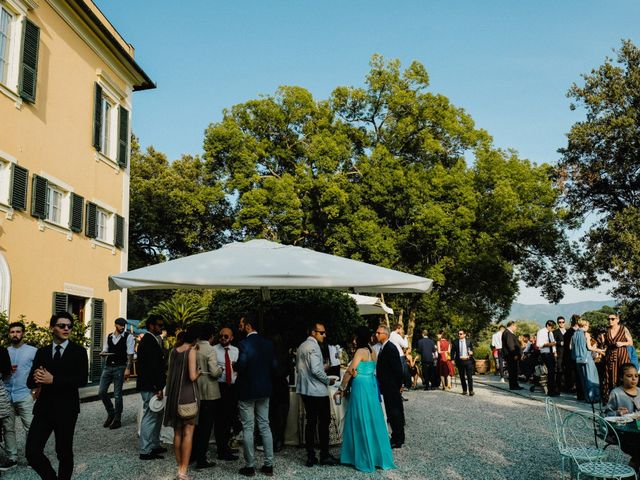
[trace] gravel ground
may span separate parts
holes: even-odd
[[[555,443],[546,428],[546,418],[543,404],[538,401],[511,394],[487,386],[477,385],[475,397],[460,396],[460,387],[451,392],[433,391],[412,391],[405,394],[410,400],[405,403],[407,444],[401,449],[393,451],[398,469],[366,474],[345,466],[306,468],[303,463],[305,456],[304,449],[288,447],[276,455],[274,469],[276,478],[331,479],[351,477],[357,479],[515,479],[560,479],[560,459],[555,449]],[[135,416],[139,395],[125,395],[125,412],[122,429],[113,431],[103,429],[104,411],[100,401],[83,404],[75,435],[75,479],[138,479],[169,480],[175,477],[176,466],[171,452],[164,460],[140,461],[138,457]],[[194,473],[194,479],[217,478],[243,478],[236,473],[243,464],[240,460],[235,462],[219,462],[217,467]],[[21,457],[19,466],[3,474],[5,479],[38,480],[37,476]],[[47,447],[49,458],[55,458],[52,440]],[[339,449],[335,448],[332,453],[339,457]],[[258,466],[261,461],[261,453],[257,452]],[[19,438],[19,445],[24,445],[24,438]]]

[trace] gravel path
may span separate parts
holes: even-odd
[[[380,471],[373,474],[360,473],[347,466],[305,468],[303,464],[305,456],[303,449],[288,447],[276,455],[274,471],[277,478],[324,479],[352,478],[357,479],[506,479],[559,479],[560,459],[551,436],[546,429],[546,419],[543,403],[477,384],[475,397],[465,397],[458,392],[426,391],[413,391],[406,394],[410,401],[405,403],[407,444],[401,449],[393,451],[398,470]],[[122,429],[112,431],[103,429],[104,411],[101,402],[83,403],[75,437],[75,479],[138,479],[169,480],[174,478],[176,469],[172,454],[167,455],[165,460],[143,461],[138,460],[135,416],[139,395],[125,395],[125,412]],[[234,462],[218,462],[218,466],[194,474],[195,479],[218,478],[243,478],[236,473],[243,464],[241,460]],[[39,480],[21,457],[18,467],[4,473],[3,478],[21,480]],[[51,440],[48,447],[48,456],[55,459]],[[257,452],[257,461],[260,466],[261,453]],[[339,448],[331,452],[339,457]],[[19,438],[19,445],[24,445],[24,438]]]

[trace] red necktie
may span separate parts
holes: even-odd
[[[225,380],[226,384],[230,385],[232,381],[232,370],[230,358],[229,353],[229,347],[225,347]]]

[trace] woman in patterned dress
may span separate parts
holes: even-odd
[[[633,341],[630,333],[628,329],[620,324],[619,316],[615,314],[609,314],[608,319],[609,325],[605,339],[606,351],[604,362],[605,362],[603,385],[602,386],[602,402],[605,403],[609,401],[609,394],[618,384],[618,378],[619,370],[622,365],[630,362],[627,346],[633,346]]]

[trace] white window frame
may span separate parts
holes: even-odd
[[[113,79],[103,70],[99,68],[96,70],[97,82],[102,90],[102,112],[100,138],[101,150],[96,152],[96,161],[102,161],[113,167],[117,173],[121,168],[117,162],[119,123],[119,106],[126,108],[130,112],[132,111],[130,101],[131,92],[127,89],[126,91],[121,89]],[[110,106],[110,111],[107,115],[104,108],[106,101]],[[104,124],[109,122],[108,129]],[[131,125],[131,117],[128,124]]]
[[[21,52],[24,23],[28,10],[36,8],[37,4],[32,0],[0,0],[0,6],[13,16],[10,27],[9,46],[7,53],[8,62],[6,76],[4,82],[0,76],[0,93],[4,94],[15,102],[17,108],[21,108],[23,102],[19,94],[19,74],[21,62]]]
[[[70,221],[71,195],[74,191],[73,187],[58,179],[44,172],[40,172],[37,174],[47,180],[46,211],[46,218],[39,220],[38,225],[40,232],[48,228],[58,231],[66,235],[68,240],[72,240],[72,232],[69,225]],[[50,204],[49,206],[50,191],[55,191],[61,194],[59,209],[59,220],[50,217]]]
[[[12,174],[12,164],[17,164],[17,159],[0,150],[0,211],[5,211],[8,215],[9,219],[14,211],[10,205],[11,190],[10,190]]]
[[[116,252],[114,239],[115,229],[115,221],[116,210],[109,205],[93,198],[90,202],[96,205],[96,223],[95,227],[96,231],[96,236],[93,240],[95,245],[98,245],[107,248],[113,252]],[[104,225],[101,225],[99,218],[103,215],[104,221]]]
[[[11,48],[13,44],[13,32],[16,27],[15,24],[15,20],[16,14],[7,8],[2,4],[0,4],[0,27],[3,25],[2,18],[7,16],[9,19],[4,33],[0,28],[0,39],[4,39],[4,42],[0,42],[0,82],[6,83],[9,76],[12,64],[11,59]]]
[[[46,219],[55,224],[61,226],[63,219],[63,207],[65,200],[66,193],[55,185],[49,183],[47,184],[46,205]]]

